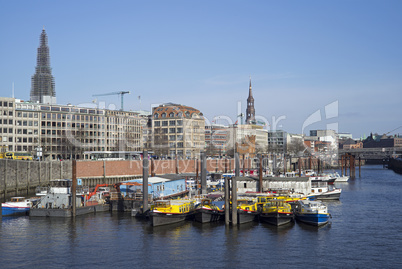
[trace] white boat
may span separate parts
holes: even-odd
[[[24,197],[12,197],[10,201],[3,203],[2,204],[2,216],[21,215],[28,214],[31,207],[32,207],[32,203],[31,199],[27,199]]]
[[[310,178],[312,181],[316,181],[327,182],[328,184],[332,184],[334,183],[336,178],[335,177],[334,175],[330,174],[323,174],[319,175],[316,175],[310,176]]]
[[[307,169],[303,171],[302,174],[304,176],[311,176],[315,175],[315,171],[311,169]]]
[[[349,176],[340,176],[339,173],[335,172],[337,173],[334,173],[333,175],[336,179],[335,178],[335,182],[348,182],[349,178]]]
[[[311,199],[328,200],[339,200],[340,198],[341,193],[341,189],[337,188],[333,185],[329,185],[327,182],[323,181],[312,181],[311,184],[311,192],[306,196]]]
[[[327,206],[325,206],[322,202],[318,201],[304,200],[299,200],[296,204],[294,211],[295,216],[297,220],[313,225],[318,226],[326,224],[331,216],[328,212]]]

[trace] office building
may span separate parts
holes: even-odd
[[[168,103],[153,108],[152,117],[152,132],[149,145],[152,146],[148,149],[158,155],[163,156],[163,155],[172,157],[191,158],[199,156],[200,152],[204,150],[205,146],[205,121],[202,113],[198,110],[188,106],[178,104]]]

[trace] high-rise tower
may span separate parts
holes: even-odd
[[[249,95],[247,99],[246,119],[246,124],[255,124],[255,112],[254,103],[254,99],[252,95],[251,76],[250,78],[249,91]]]
[[[48,42],[47,34],[43,28],[40,38],[40,45],[37,50],[37,65],[35,69],[35,73],[31,79],[31,85],[30,100],[33,102],[45,103],[50,104],[56,104],[55,84],[54,79],[51,73],[50,60]]]

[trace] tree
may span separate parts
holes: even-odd
[[[212,156],[219,155],[219,148],[215,146],[213,142],[209,142],[208,146],[206,148],[206,152],[207,156]]]
[[[293,140],[293,141],[287,144],[287,151],[290,155],[295,156],[297,156],[306,150],[306,146],[304,144],[301,140]]]
[[[158,156],[168,155],[169,154],[169,150],[168,135],[163,133],[161,133],[157,132],[160,130],[156,130],[154,131],[159,133],[157,133],[152,135],[153,136],[153,140],[151,144],[151,151],[152,151]]]
[[[284,151],[282,146],[277,144],[269,144],[268,147],[268,152],[269,154],[273,154],[284,153],[283,151]]]
[[[266,154],[268,151],[268,145],[265,146],[265,147],[257,142],[255,144],[255,153],[258,154]]]

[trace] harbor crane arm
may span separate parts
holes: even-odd
[[[121,109],[119,110],[123,111],[124,110],[123,103],[123,98],[124,94],[130,94],[130,91],[121,91],[117,92],[114,92],[102,94],[99,94],[91,95],[95,97],[96,96],[100,96],[115,95],[120,95],[121,97]]]

